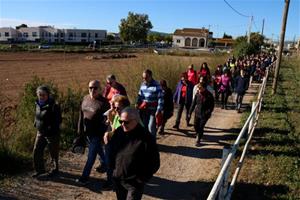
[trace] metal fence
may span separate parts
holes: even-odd
[[[275,61],[266,69],[266,73],[260,86],[257,101],[252,103],[252,108],[251,112],[233,145],[232,145],[231,149],[223,149],[223,154],[222,167],[220,172],[207,199],[210,200],[214,200],[218,198],[220,200],[226,199],[227,200],[231,199],[232,194],[239,174],[241,170],[249,144],[252,138],[253,134],[258,122],[259,114],[261,110],[262,103],[269,74],[269,71],[273,69],[275,65]],[[230,185],[228,182],[230,167],[242,138],[246,138],[245,145],[240,158],[238,162],[231,180]]]

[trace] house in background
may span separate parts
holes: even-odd
[[[18,34],[17,30],[13,28],[9,27],[7,28],[0,28],[0,42],[15,42],[17,40]]]
[[[208,39],[211,39],[213,34],[212,32],[209,32],[209,30],[204,28],[199,29],[195,28],[185,28],[181,29],[176,29],[173,35],[173,47],[195,48],[207,48],[208,43]]]

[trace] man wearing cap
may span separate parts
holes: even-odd
[[[47,85],[42,85],[37,88],[36,92],[37,96],[35,113],[35,117],[34,126],[37,130],[37,133],[34,146],[33,153],[34,166],[36,173],[31,176],[35,178],[45,173],[44,159],[43,156],[45,147],[48,145],[49,150],[51,158],[54,163],[54,167],[47,176],[53,176],[58,174],[59,142],[59,127],[62,119],[61,117],[61,113],[59,105],[55,101],[50,95],[50,90]]]
[[[84,97],[81,105],[78,124],[78,134],[83,134],[87,136],[87,140],[89,147],[88,157],[81,177],[78,179],[76,181],[82,184],[86,184],[88,180],[90,173],[95,161],[97,154],[99,154],[101,158],[101,164],[106,167],[105,157],[104,155],[103,148],[101,144],[103,140],[103,136],[107,129],[106,122],[105,124],[106,119],[103,114],[108,110],[110,106],[108,102],[105,98],[101,96],[99,92],[100,88],[100,83],[97,79],[89,82],[89,94]]]

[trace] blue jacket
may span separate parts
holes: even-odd
[[[236,93],[238,93],[240,95],[244,95],[246,91],[248,88],[249,82],[248,78],[243,77],[239,76],[237,78],[236,76],[235,83],[235,89]]]
[[[187,81],[187,88],[185,100],[185,105],[191,105],[193,98],[193,84],[189,81]],[[173,100],[175,103],[180,104],[181,92],[182,87],[183,85],[181,81],[181,80],[177,83],[176,90],[173,96]]]

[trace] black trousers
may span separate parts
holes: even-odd
[[[186,105],[183,101],[183,103],[180,103],[178,109],[178,111],[176,119],[176,125],[177,125],[179,126],[181,118],[184,108],[185,106],[186,110],[186,122],[189,123],[188,113],[189,113],[190,105]]]
[[[197,142],[201,142],[200,141],[203,135],[204,131],[205,124],[207,123],[208,119],[209,118],[201,117],[196,117],[195,115],[194,122],[194,128],[196,132],[197,136]]]
[[[144,188],[145,183],[141,183],[136,181],[135,179],[133,180],[127,180],[113,179],[114,184],[117,198],[119,200],[139,200],[141,199],[143,194]]]
[[[222,92],[221,95],[221,100],[222,106],[226,106],[228,101],[228,96],[229,98],[228,92],[224,91],[226,92]]]

